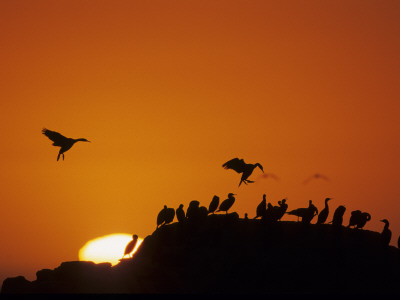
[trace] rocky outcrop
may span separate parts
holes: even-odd
[[[364,230],[341,227],[337,229],[328,224],[319,225],[285,221],[274,223],[266,223],[261,220],[252,220],[240,219],[236,213],[208,216],[191,223],[175,223],[159,227],[152,235],[147,236],[132,259],[125,259],[112,268],[109,263],[97,264],[90,262],[64,262],[55,270],[44,269],[37,272],[37,279],[31,282],[21,276],[7,279],[3,282],[1,293],[202,293],[323,294],[400,294],[397,286],[400,281],[400,249],[393,247],[384,247],[380,241],[380,233]]]

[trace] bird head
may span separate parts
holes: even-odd
[[[235,195],[237,195],[233,193],[229,193],[228,196],[228,198],[231,198]]]
[[[88,140],[84,138],[80,138],[80,139],[75,140],[77,141],[89,142],[91,141],[88,141]]]
[[[258,163],[254,164],[259,167],[262,171],[264,174],[263,167],[261,164]]]
[[[380,221],[388,225],[389,223],[390,222],[386,219],[384,219],[380,220]]]
[[[137,239],[138,237],[139,236],[135,234],[131,237],[134,239]]]
[[[334,198],[326,198],[325,201],[329,201],[333,199]]]

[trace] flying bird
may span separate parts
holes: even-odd
[[[125,249],[124,254],[122,258],[127,255],[131,253],[135,247],[137,243],[138,239],[138,237],[135,233],[133,236],[132,242],[131,240],[127,245]]]
[[[254,182],[247,179],[252,173],[256,167],[259,167],[262,171],[264,173],[262,165],[258,163],[253,164],[249,164],[245,163],[243,159],[235,158],[233,159],[228,161],[221,166],[226,169],[231,169],[235,171],[240,174],[241,172],[242,174],[241,179],[239,185],[239,187],[243,181],[245,184]]]
[[[224,211],[226,212],[227,215],[227,211],[231,208],[235,201],[235,197],[232,197],[237,194],[229,193],[228,196],[228,198],[221,203],[218,210],[215,212]]]
[[[57,162],[62,154],[63,159],[64,161],[64,152],[68,151],[77,141],[91,142],[84,138],[75,139],[66,137],[57,132],[49,130],[45,128],[43,128],[42,133],[50,139],[54,143],[51,145],[61,147],[58,154],[57,158]]]
[[[306,179],[306,180],[303,181],[303,184],[307,184],[310,180],[315,179],[322,179],[328,181],[329,181],[329,178],[324,175],[317,173],[315,174],[314,174]]]
[[[325,223],[326,220],[328,216],[329,212],[328,200],[329,201],[333,198],[326,198],[325,201],[325,206],[323,210],[319,213],[317,221],[317,224],[321,224]]]
[[[209,205],[208,214],[212,213],[216,212],[215,211],[218,207],[219,206],[219,202],[220,198],[218,196],[214,195]]]
[[[271,173],[265,173],[259,176],[259,177],[264,179],[272,177],[270,178],[272,178],[278,181],[279,181],[279,179],[275,174]]]

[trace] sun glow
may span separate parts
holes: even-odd
[[[96,263],[109,262],[113,265],[116,265],[123,256],[124,254],[125,248],[132,239],[132,234],[120,233],[112,234],[96,238],[89,241],[79,250],[79,260],[84,261],[92,261]],[[137,243],[130,256],[137,250],[143,240],[144,239],[139,238]],[[124,258],[128,258],[127,254]]]

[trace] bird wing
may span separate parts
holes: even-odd
[[[243,159],[235,158],[233,159],[228,161],[221,166],[226,169],[231,169],[239,173],[241,173],[245,170],[246,164]]]
[[[49,130],[45,128],[42,131],[42,133],[48,137],[48,138],[54,142],[54,145],[56,145],[60,146],[65,143],[66,139],[67,140],[69,139],[59,133],[54,131]]]

